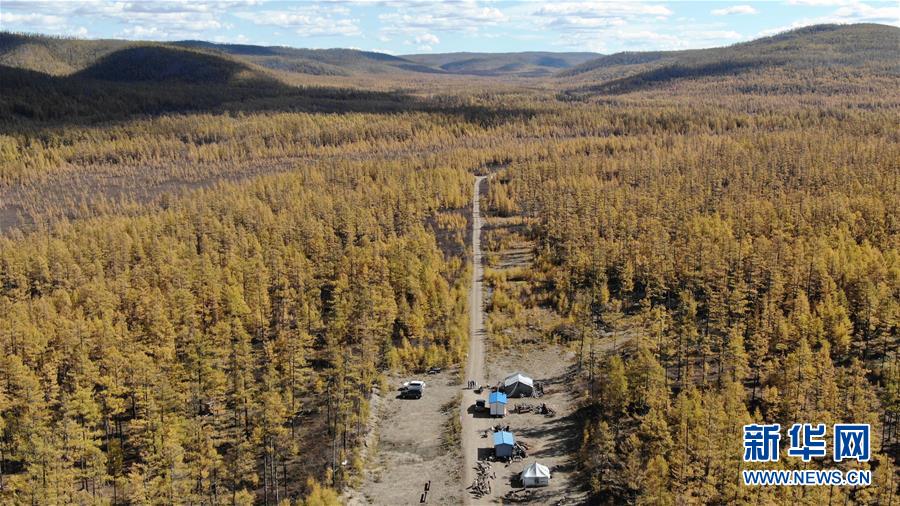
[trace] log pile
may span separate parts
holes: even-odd
[[[556,410],[546,403],[536,404],[523,404],[525,403],[516,405],[515,412],[519,414],[526,413],[533,413],[542,414],[546,416],[551,417],[556,415]]]
[[[510,503],[523,503],[530,502],[532,499],[533,491],[530,489],[523,488],[521,489],[513,489],[508,492],[504,498],[505,502]]]
[[[476,476],[472,485],[468,487],[476,498],[480,498],[491,493],[491,481],[496,477],[489,462],[479,461],[475,465]]]
[[[525,459],[527,456],[528,447],[525,443],[520,441],[516,441],[513,447],[512,456],[511,461],[519,461]]]

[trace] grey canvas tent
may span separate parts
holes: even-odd
[[[510,397],[528,397],[532,396],[534,389],[533,379],[521,373],[514,373],[503,380],[501,387],[501,390]]]

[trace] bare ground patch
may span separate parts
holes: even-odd
[[[346,494],[349,505],[394,505],[419,504],[426,483],[431,482],[426,504],[458,504],[462,502],[462,488],[460,480],[460,453],[451,433],[452,419],[458,416],[456,408],[461,385],[458,379],[458,372],[454,369],[439,374],[421,376],[427,383],[425,395],[417,400],[400,399],[396,389],[406,378],[394,375],[388,379],[394,390],[386,392],[377,409],[373,431],[377,435],[369,445],[368,463],[360,485]]]

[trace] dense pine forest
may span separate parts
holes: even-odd
[[[488,176],[481,206],[490,216],[517,222],[535,260],[516,272],[528,288],[515,290],[495,273],[484,276],[491,290],[490,345],[497,349],[559,345],[575,354],[578,438],[572,460],[591,504],[890,504],[900,501],[900,80],[898,28],[864,25],[807,29],[726,49],[601,57],[572,53],[570,69],[554,74],[521,67],[506,81],[487,60],[463,79],[426,58],[391,60],[365,54],[281,50],[243,58],[246,48],[197,43],[157,44],[73,40],[2,34],[0,44],[0,502],[11,504],[339,504],[365,473],[373,395],[390,390],[389,375],[456,367],[465,361],[469,341],[467,296],[472,270],[470,208],[475,174]],[[871,423],[873,459],[866,463],[784,460],[769,467],[872,469],[869,487],[746,487],[740,483],[742,425],[752,423]],[[537,310],[553,316],[536,343],[511,339]]]

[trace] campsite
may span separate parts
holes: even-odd
[[[530,504],[561,501],[565,504],[581,504],[586,499],[577,486],[577,464],[576,459],[580,435],[580,423],[576,412],[577,392],[573,391],[572,361],[576,358],[571,352],[557,347],[550,347],[542,350],[526,349],[506,350],[501,354],[493,354],[487,364],[488,377],[505,378],[510,371],[521,370],[545,385],[545,395],[539,399],[530,398],[510,399],[510,413],[502,419],[496,419],[495,423],[509,425],[515,437],[528,445],[528,458],[510,463],[494,463],[493,468],[497,478],[493,484],[493,497],[499,499],[522,489],[521,473],[534,462],[538,462],[552,471],[552,478],[547,486],[531,489],[527,496]],[[513,412],[517,403],[535,403],[537,400],[554,406],[558,412],[556,416],[550,417],[537,413],[518,414]],[[568,360],[559,360],[560,356]]]

